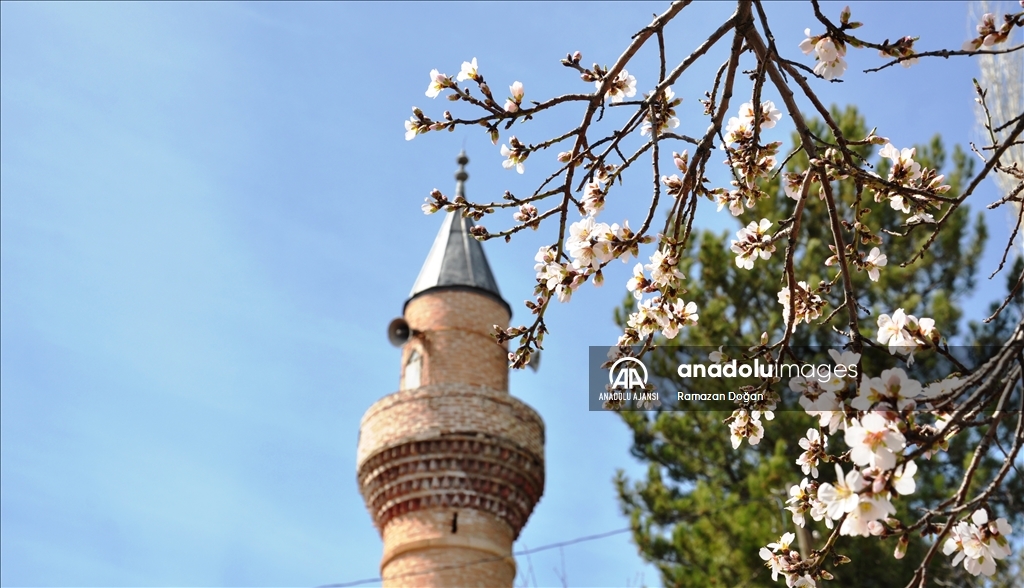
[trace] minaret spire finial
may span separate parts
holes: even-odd
[[[511,314],[511,306],[502,298],[481,244],[472,234],[474,223],[472,217],[464,216],[461,208],[447,213],[443,223],[409,295],[406,304],[421,294],[439,288],[471,288],[494,298]],[[456,183],[456,199],[465,199],[465,182],[469,176],[465,169],[469,159],[464,150],[457,157],[458,169],[455,175]]]
[[[469,176],[465,166],[470,161],[463,148],[456,160],[459,165],[459,168],[455,174],[455,178],[457,182],[456,187],[456,196],[460,196],[465,197],[464,183],[465,183]]]

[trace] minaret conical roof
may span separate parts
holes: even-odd
[[[496,299],[512,314],[508,303],[502,298],[481,243],[469,233],[474,224],[471,218],[463,217],[460,210],[448,212],[411,291],[407,302],[424,293],[441,289],[472,289]],[[464,166],[470,161],[463,151],[458,157],[459,169],[456,174],[456,196],[465,197],[465,181],[469,178]]]

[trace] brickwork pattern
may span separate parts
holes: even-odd
[[[527,452],[502,439],[478,433],[447,435],[428,440],[413,441],[379,452],[361,465],[358,475],[364,498],[379,528],[385,527],[394,517],[422,509],[467,507],[487,512],[506,522],[517,536],[542,494],[544,481],[543,465],[540,456]]]
[[[455,383],[485,386],[506,393],[508,385],[507,348],[492,337],[493,325],[508,327],[509,317],[506,309],[490,297],[472,292],[444,290],[422,294],[410,301],[405,310],[405,318],[411,329],[422,333],[406,345],[402,357],[403,370],[413,349],[418,349],[424,359],[421,375],[421,385]]]
[[[442,384],[401,391],[384,397],[371,406],[363,416],[357,453],[358,468],[375,452],[413,440],[431,438],[458,432],[481,432],[506,439],[526,451],[542,457],[544,441],[544,424],[539,414],[526,404],[511,395],[485,387],[454,384]]]
[[[357,454],[357,474],[364,500],[385,542],[381,570],[385,586],[512,586],[516,572],[511,547],[542,494],[544,482],[544,424],[534,409],[508,394],[507,349],[491,337],[492,325],[508,326],[508,309],[487,295],[463,290],[437,290],[418,295],[406,304],[405,319],[416,333],[403,348],[400,388],[405,388],[405,366],[414,349],[421,355],[419,386],[390,394],[373,404],[362,417]]]
[[[505,523],[485,513],[470,509],[446,510],[416,511],[392,520],[384,529],[384,556],[382,560],[382,575],[386,586],[511,586],[515,576],[515,563],[511,556],[513,540],[512,529]],[[452,532],[452,519],[456,514],[456,532]]]
[[[500,559],[472,549],[462,549],[451,546],[425,548],[405,553],[390,561],[382,573],[384,579],[383,586],[388,588],[399,587],[435,588],[448,586],[470,588],[470,587],[491,588],[498,586],[513,586],[516,568],[511,556]]]

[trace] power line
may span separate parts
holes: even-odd
[[[607,537],[631,531],[631,528],[625,528],[586,536],[529,549],[525,549],[513,552],[513,556],[526,555]],[[504,560],[505,556],[493,556],[474,561],[458,564],[452,564],[420,571],[406,573],[388,579],[392,580],[404,578],[477,565]],[[323,585],[316,588],[343,588],[381,582],[384,578],[378,577],[341,583]]]

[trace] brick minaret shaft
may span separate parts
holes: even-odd
[[[362,419],[357,457],[358,480],[365,501],[385,544],[380,570],[386,586],[513,586],[516,570],[511,548],[544,490],[544,427],[537,412],[508,393],[507,349],[490,336],[493,325],[509,326],[510,309],[499,293],[480,243],[468,234],[473,222],[456,212],[448,214],[403,311],[412,335],[402,348],[401,390],[382,398],[369,408]],[[464,195],[466,155],[460,154],[456,193]]]

